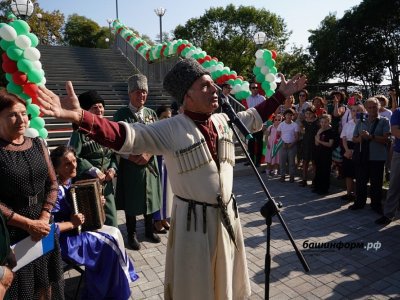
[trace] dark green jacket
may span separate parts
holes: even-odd
[[[127,215],[134,216],[142,214],[150,214],[159,210],[161,205],[161,189],[160,178],[153,175],[146,166],[136,164],[128,160],[120,157],[119,168],[116,191],[116,201],[117,209],[124,209]],[[136,123],[138,120],[132,113],[128,106],[117,111],[114,116],[114,121],[124,121],[128,123]],[[157,120],[156,113],[151,109],[147,108],[143,108],[143,118],[146,124],[152,123]],[[149,162],[158,173],[157,161],[154,156]]]

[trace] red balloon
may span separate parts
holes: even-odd
[[[130,35],[126,37],[126,41],[130,42],[128,41],[134,36]]]
[[[5,62],[11,61],[11,60],[8,56],[6,52],[3,52],[2,55],[2,61]]]
[[[20,85],[24,85],[27,81],[28,79],[26,74],[19,71],[12,73],[12,77],[15,84]]]
[[[277,56],[277,52],[275,50],[271,50],[272,55],[272,59],[274,59],[275,60]]]
[[[139,43],[135,46],[136,50],[137,50],[143,45],[145,44],[142,42],[141,42]]]
[[[9,60],[7,61],[3,61],[2,66],[2,68],[4,72],[13,74],[14,72],[18,71],[17,63],[13,61]]]
[[[235,74],[231,74],[229,75],[228,76],[228,80],[231,79],[235,80],[237,76]]]
[[[243,81],[245,79],[241,76],[237,76],[237,79],[241,79]]]
[[[38,97],[37,96],[38,86],[36,84],[32,83],[26,83],[23,87],[23,92],[28,95],[33,99]]]
[[[37,104],[35,105],[41,106],[37,99],[37,95],[33,96],[35,97],[31,97],[32,102],[31,100],[32,105],[33,104]]]
[[[177,48],[177,52],[180,56],[180,54],[183,50],[184,49],[189,45],[183,44],[182,44]]]
[[[207,55],[203,58],[207,61],[210,61],[211,60],[211,56]]]
[[[163,45],[160,51],[160,56],[163,57],[164,56],[164,52],[167,46],[168,45]]]
[[[197,60],[199,64],[203,64],[205,61],[205,59],[204,58],[200,58]]]
[[[117,31],[118,35],[124,28],[120,27]]]
[[[211,58],[216,61],[217,62],[218,62],[218,58],[214,57]]]
[[[150,50],[147,50],[146,55],[146,60],[149,60],[150,58]]]

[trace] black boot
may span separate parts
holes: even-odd
[[[144,216],[145,222],[145,235],[151,242],[156,243],[160,243],[161,241],[160,237],[154,232],[153,227],[153,221],[151,213],[150,215],[146,215]]]
[[[126,224],[128,236],[128,244],[132,250],[140,250],[141,246],[138,240],[137,241],[136,226],[136,216],[130,216],[126,215]]]

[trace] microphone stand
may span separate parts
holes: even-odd
[[[266,240],[266,245],[265,268],[264,272],[265,274],[265,299],[269,299],[270,282],[271,264],[270,244],[271,238],[270,233],[270,229],[272,222],[272,217],[276,215],[278,218],[290,241],[295,251],[297,256],[306,272],[310,272],[310,268],[303,255],[296,245],[292,236],[281,214],[279,209],[283,205],[281,203],[277,204],[270,194],[261,176],[256,167],[251,159],[249,154],[235,127],[233,125],[231,121],[227,122],[234,133],[234,134],[239,142],[242,149],[259,182],[267,197],[267,201],[260,210],[261,215],[265,218],[267,227]],[[228,99],[235,101],[232,96],[228,95]],[[218,86],[215,86],[220,90],[222,89]],[[228,100],[227,103],[230,105]]]

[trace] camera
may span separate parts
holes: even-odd
[[[358,112],[356,115],[356,119],[362,121],[360,122],[365,122],[367,120],[368,114],[367,114],[363,112]]]

